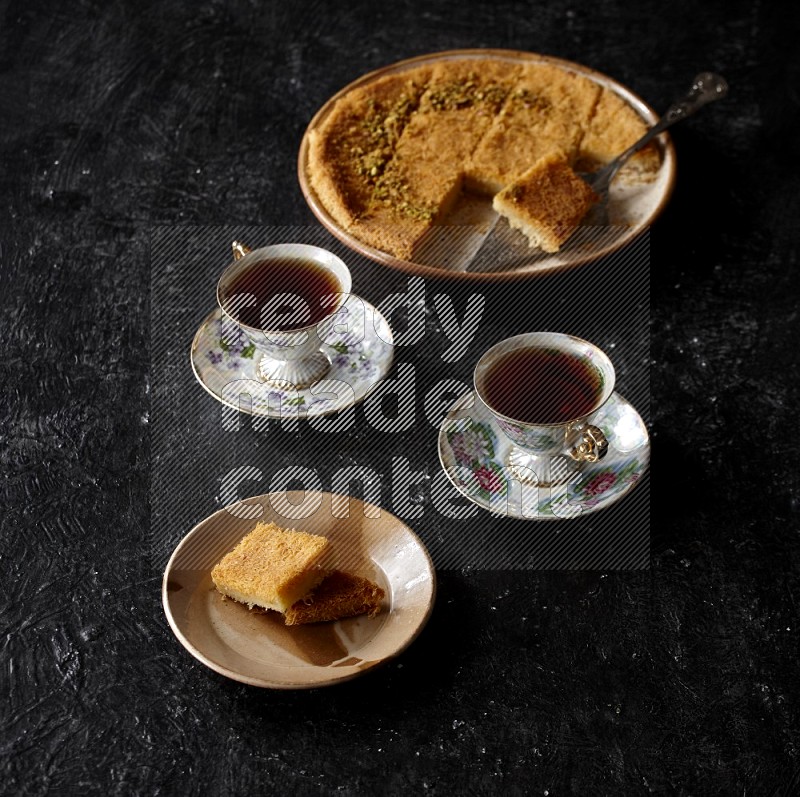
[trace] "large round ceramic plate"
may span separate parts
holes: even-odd
[[[309,140],[313,131],[320,128],[338,100],[357,87],[362,87],[385,76],[411,68],[447,60],[483,58],[506,61],[511,65],[535,62],[545,63],[585,77],[615,92],[651,126],[659,120],[655,111],[628,88],[606,75],[574,62],[534,53],[488,49],[450,51],[408,59],[367,74],[345,87],[327,101],[312,119],[301,142],[298,160],[298,176],[302,191],[313,213],[329,231],[351,249],[381,264],[425,277],[489,280],[503,280],[541,276],[593,262],[628,245],[651,225],[665,207],[673,188],[676,168],[674,149],[668,134],[664,133],[657,139],[661,152],[661,165],[654,179],[638,183],[625,183],[619,180],[612,184],[609,205],[609,215],[612,227],[598,232],[587,226],[575,234],[558,253],[550,254],[533,249],[524,259],[516,256],[519,245],[512,247],[515,256],[506,263],[496,263],[490,267],[481,266],[485,258],[474,258],[475,249],[496,218],[489,199],[476,199],[465,193],[449,216],[441,221],[441,242],[435,237],[431,246],[423,246],[414,254],[414,261],[403,260],[366,244],[351,234],[334,219],[311,186],[308,172]],[[470,228],[476,235],[463,236],[460,231]]]
[[[195,526],[175,549],[164,574],[162,590],[163,606],[170,625],[182,645],[197,659],[220,674],[251,685],[279,689],[297,689],[319,687],[350,680],[398,656],[421,632],[433,608],[436,586],[435,571],[424,544],[407,525],[387,511],[355,499],[329,493],[290,492],[257,496],[219,511]],[[325,536],[331,541],[322,567],[339,567],[371,579],[385,590],[384,609],[374,617],[362,616],[333,622],[286,627],[280,613],[254,610],[220,595],[210,577],[211,568],[253,528],[257,520]]]

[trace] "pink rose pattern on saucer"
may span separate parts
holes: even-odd
[[[594,420],[609,438],[610,446],[608,455],[600,462],[584,465],[577,482],[553,496],[550,489],[516,485],[511,489],[512,477],[505,464],[511,445],[495,420],[481,402],[476,401],[469,411],[471,417],[457,420],[456,415],[469,398],[469,393],[454,405],[441,427],[439,441],[440,459],[445,470],[456,488],[476,504],[496,514],[535,520],[554,520],[578,516],[601,509],[614,503],[633,488],[646,471],[649,463],[649,441],[646,429],[636,410],[615,392]]]

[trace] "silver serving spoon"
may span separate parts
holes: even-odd
[[[690,89],[684,97],[671,105],[657,124],[652,127],[635,143],[599,170],[588,174],[580,172],[579,176],[587,182],[600,199],[595,206],[592,216],[592,223],[598,225],[608,225],[608,200],[610,185],[620,168],[635,154],[666,129],[696,113],[704,105],[724,97],[728,91],[728,84],[722,76],[709,72],[703,72],[696,76]]]
[[[637,141],[597,172],[577,174],[589,184],[599,198],[583,223],[595,229],[609,227],[608,201],[611,182],[624,164],[655,137],[676,123],[692,116],[703,106],[724,97],[728,91],[728,84],[722,76],[711,72],[703,72],[696,76],[688,92],[669,107],[658,123],[651,128]],[[477,272],[506,270],[525,263],[520,258],[520,241],[523,237],[521,233],[497,222],[502,218],[498,215],[479,247],[465,267],[467,272]],[[526,239],[523,247],[528,249],[528,260],[531,253]]]

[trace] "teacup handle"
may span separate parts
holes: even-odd
[[[601,459],[607,454],[608,448],[608,440],[602,431],[597,427],[589,424],[583,432],[582,437],[582,442],[571,450],[570,454],[576,460],[582,462],[596,462]]]
[[[241,242],[237,241],[233,241],[232,244],[233,257],[235,261],[240,259],[250,252],[251,248]]]

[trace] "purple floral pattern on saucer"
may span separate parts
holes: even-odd
[[[474,503],[494,514],[528,520],[554,520],[578,517],[610,506],[634,488],[649,467],[650,445],[646,427],[634,407],[616,392],[593,420],[609,439],[609,451],[605,458],[596,463],[584,464],[572,482],[559,488],[539,487],[519,483],[506,465],[512,444],[485,406],[469,392],[453,406],[442,423],[439,436],[439,452],[441,464],[454,486]]]
[[[206,318],[196,334],[191,351],[192,368],[199,382],[209,393],[223,403],[250,414],[279,418],[322,416],[343,410],[362,400],[370,388],[387,374],[393,359],[393,336],[387,321],[371,304],[353,295],[337,313],[336,322],[325,337],[321,348],[332,364],[323,381],[307,388],[283,389],[265,383],[259,378],[258,365],[260,355],[251,341],[237,328],[223,325],[221,312],[218,308]]]

